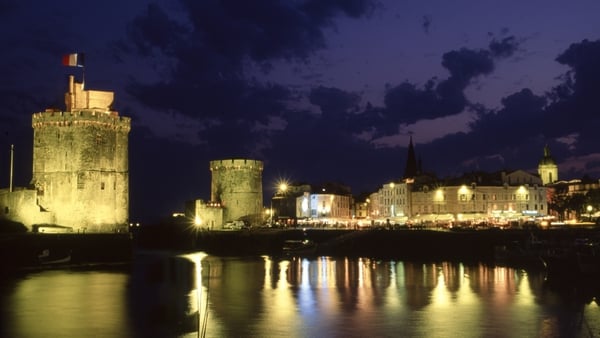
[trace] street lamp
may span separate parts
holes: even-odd
[[[588,215],[588,221],[591,221],[592,219],[592,215],[593,207],[590,205],[589,204],[586,208]]]
[[[273,225],[273,216],[274,212],[273,205],[273,199],[277,196],[283,194],[287,191],[288,187],[288,183],[284,181],[280,181],[277,185],[277,189],[273,195],[270,202],[270,223],[272,227]],[[279,210],[281,207],[281,203],[280,201]]]

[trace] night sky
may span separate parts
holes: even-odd
[[[0,0],[0,38],[4,47],[0,56],[0,187],[8,187],[10,143],[15,145],[15,186],[27,186],[31,177],[32,134],[30,114],[52,107],[63,109],[68,75],[73,74],[81,82],[83,69],[62,66],[61,57],[67,53],[85,52],[85,89],[115,91],[115,110],[133,119],[130,137],[130,214],[132,221],[149,221],[182,209],[186,199],[210,199],[210,160],[229,158],[251,158],[265,161],[263,180],[267,199],[279,179],[308,183],[339,182],[350,186],[354,194],[373,191],[385,183],[402,177],[410,134],[424,170],[445,177],[475,170],[492,171],[522,169],[534,172],[547,143],[558,163],[561,178],[600,177],[600,1],[460,1],[262,0],[94,1]]]

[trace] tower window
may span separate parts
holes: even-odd
[[[103,182],[101,182],[101,190],[104,190],[105,188],[105,183]]]

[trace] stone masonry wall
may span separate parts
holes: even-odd
[[[34,114],[32,120],[34,131],[33,160],[33,172],[32,183],[37,191],[39,206],[56,214],[56,223],[91,232],[111,232],[127,224],[129,203],[128,136],[130,128],[130,118],[122,117],[113,112],[108,113],[91,110],[81,110],[70,112],[46,112]]]
[[[262,179],[263,163],[262,161],[247,159],[228,159],[226,160],[216,160],[210,162],[210,168],[212,177],[211,186],[211,200],[220,202],[224,209],[223,218],[223,222],[233,221],[241,218],[260,219],[263,207]]]
[[[37,192],[35,190],[20,188],[16,188],[12,193],[7,189],[0,190],[0,219],[9,219],[13,221],[21,223],[31,230],[31,225],[36,224],[48,223],[51,224],[55,223],[55,218],[53,213],[42,210],[39,207],[36,203]]]

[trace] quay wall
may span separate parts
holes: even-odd
[[[571,243],[577,238],[593,238],[600,239],[600,230],[594,229],[560,230],[502,230],[456,231],[404,230],[319,230],[313,229],[299,230],[256,230],[205,232],[198,233],[195,248],[213,255],[281,255],[284,240],[309,238],[318,244],[316,255],[325,256],[367,257],[385,259],[443,261],[448,260],[494,262],[494,247],[517,241],[524,244],[533,237],[560,245]]]
[[[0,253],[4,259],[0,263],[0,273],[24,269],[51,268],[55,266],[41,264],[39,257],[45,250],[52,255],[56,252],[62,254],[70,254],[71,258],[69,262],[56,266],[82,266],[100,264],[126,263],[131,261],[133,248],[130,233],[110,234],[106,233],[84,234],[49,234],[19,233],[17,234],[0,234]]]

